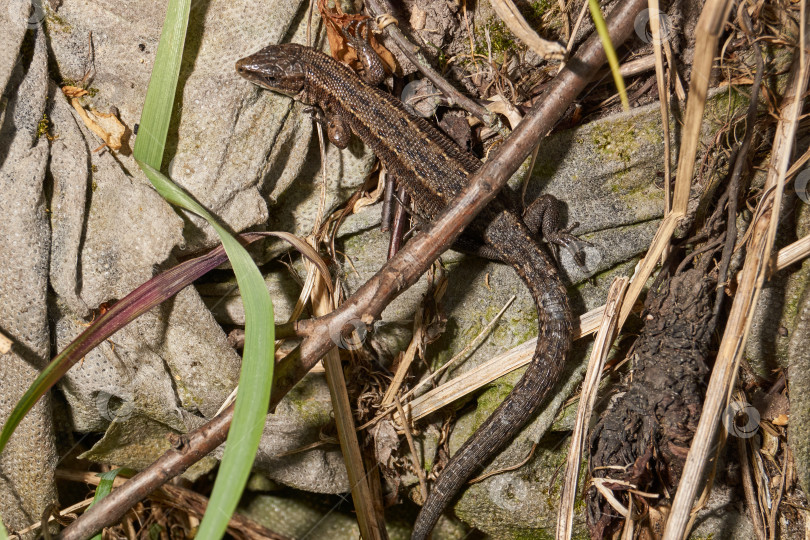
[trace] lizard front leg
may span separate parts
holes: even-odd
[[[348,145],[352,136],[352,132],[349,123],[344,117],[336,113],[330,106],[326,106],[322,109],[315,107],[307,107],[304,111],[309,113],[313,119],[326,128],[327,136],[330,142],[340,149],[345,149]]]

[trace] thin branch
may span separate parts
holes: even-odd
[[[436,71],[431,67],[429,63],[419,51],[419,47],[411,42],[399,28],[397,24],[390,24],[384,28],[403,53],[433,84],[438,89],[447,97],[451,105],[458,105],[493,129],[500,131],[502,126],[498,117],[490,112],[470,98],[462,94]],[[376,17],[391,13],[392,9],[386,0],[366,0],[366,6],[370,13]]]

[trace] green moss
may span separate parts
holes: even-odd
[[[558,4],[553,0],[537,0],[529,4],[528,9],[523,11],[525,17],[530,26],[536,30],[541,35],[550,39],[554,37],[550,34],[561,32],[563,18],[559,12]]]
[[[660,191],[654,187],[645,171],[633,166],[643,148],[653,146],[663,146],[663,135],[658,123],[650,120],[644,121],[637,118],[624,118],[609,122],[594,124],[590,130],[586,131],[584,137],[576,137],[584,144],[589,144],[595,153],[610,161],[616,162],[620,167],[607,181],[606,188],[624,198],[628,204],[636,204],[639,198],[652,197],[660,200]],[[590,141],[584,138],[590,136]]]
[[[72,32],[72,26],[67,21],[51,10],[49,6],[46,5],[46,17],[44,23],[47,29],[52,31],[54,30],[66,33]]]
[[[625,165],[629,165],[643,143],[654,144],[663,144],[663,138],[660,127],[656,122],[651,121],[639,123],[638,118],[626,118],[608,122],[595,123],[590,131],[591,142],[597,153],[612,159],[619,160]]]
[[[489,35],[489,39],[493,55],[502,55],[508,52],[525,49],[525,45],[521,44],[503,22],[495,18],[490,18],[485,24],[485,28]],[[482,55],[487,56],[488,52],[488,44],[485,36],[485,32],[481,31],[476,41],[475,48],[476,53]]]
[[[549,540],[554,538],[554,535],[543,529],[517,529],[512,531],[511,538],[515,540]]]
[[[46,113],[43,113],[42,117],[39,122],[37,126],[36,135],[38,139],[44,135],[48,137],[50,125],[50,122]]]
[[[307,376],[302,382],[294,386],[287,394],[287,402],[296,409],[303,424],[312,427],[322,426],[328,424],[331,420],[329,415],[329,411],[324,408],[320,400],[316,399],[317,381],[312,378],[314,376]]]

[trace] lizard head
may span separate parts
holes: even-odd
[[[304,89],[305,77],[304,68],[300,61],[303,46],[294,44],[281,44],[268,46],[253,54],[237,61],[236,70],[241,76],[259,86],[291,96],[296,96]]]

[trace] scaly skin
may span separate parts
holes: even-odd
[[[481,161],[461,149],[424,119],[411,116],[398,100],[361,80],[346,66],[313,49],[294,44],[270,45],[237,63],[236,68],[241,75],[260,86],[286,94],[323,110],[330,140],[342,149],[347,145],[351,131],[371,147],[387,169],[408,192],[420,216],[434,218],[467,183],[469,176],[481,167]],[[435,483],[417,519],[411,540],[427,539],[445,507],[472,475],[505,447],[535,412],[561,375],[571,343],[571,315],[565,288],[554,265],[518,212],[510,192],[504,191],[470,225],[464,234],[482,241],[486,252],[512,265],[530,290],[538,311],[538,338],[534,356],[524,375],[503,402],[451,459]],[[570,240],[557,232],[556,220],[542,215],[532,221],[543,222],[543,234],[557,242]]]

